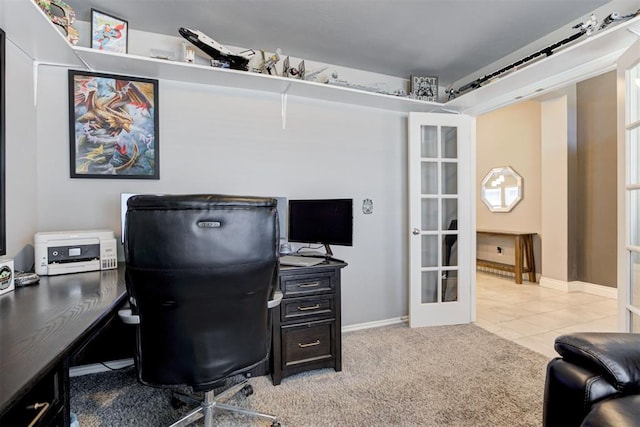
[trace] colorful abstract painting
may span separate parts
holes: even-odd
[[[159,179],[158,122],[158,84],[156,80],[80,71],[69,70],[70,128],[71,178],[114,178]]]

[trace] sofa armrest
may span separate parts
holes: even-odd
[[[543,425],[547,427],[564,426],[562,427],[579,426],[591,409],[592,405],[606,398],[617,395],[618,391],[606,380],[602,374],[568,362],[560,358],[556,358],[548,362],[544,394],[543,417]]]
[[[640,334],[628,333],[573,333],[556,338],[555,349],[565,361],[594,370],[602,373],[611,384],[620,392],[625,394],[640,391]]]

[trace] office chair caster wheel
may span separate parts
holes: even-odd
[[[252,386],[249,384],[248,384],[242,388],[241,391],[243,395],[243,396],[247,397],[253,394],[254,391]]]
[[[281,426],[280,422],[276,421],[274,421],[273,423],[272,421],[271,427],[281,427]]]

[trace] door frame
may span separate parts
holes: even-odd
[[[627,103],[627,69],[640,64],[640,40],[638,40],[619,57],[617,63],[617,100],[618,104],[617,127],[618,210],[617,240],[618,244],[617,266],[618,316],[618,331],[632,332],[632,325],[631,318],[632,314],[640,319],[640,307],[633,307],[631,300],[632,277],[630,273],[631,265],[630,255],[631,253],[629,237],[631,231],[629,214],[630,204],[628,195],[629,171],[627,167],[628,160]],[[640,122],[640,110],[637,114],[639,118],[635,123]],[[636,90],[640,92],[640,88]]]

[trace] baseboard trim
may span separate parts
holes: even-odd
[[[617,299],[617,292],[618,294],[617,288],[615,288],[599,285],[584,282],[580,282],[583,292],[601,296],[612,299]]]
[[[560,281],[560,280],[543,277],[541,277],[539,281],[539,286],[556,290],[560,291],[569,292],[569,283],[565,281]]]
[[[585,282],[577,281],[568,282],[550,278],[540,277],[539,286],[566,292],[582,292],[600,296],[612,299],[617,299],[617,288],[615,288],[599,285]]]
[[[489,274],[505,277],[511,278],[515,279],[515,273],[513,272],[495,269],[490,267],[480,266],[476,266],[476,271]],[[522,276],[523,282],[529,282],[529,273],[523,273]],[[539,273],[536,273],[536,281],[538,281],[541,277]]]
[[[112,361],[106,362],[103,364],[100,363],[84,365],[69,368],[69,373],[70,377],[73,377],[85,375],[105,372],[109,372],[113,370],[118,370],[130,366],[134,364],[132,357],[127,359],[123,359]]]
[[[401,317],[393,318],[376,321],[368,322],[357,324],[345,326],[341,328],[342,333],[347,332],[361,330],[374,328],[386,326],[408,322],[408,316],[403,316]]]

